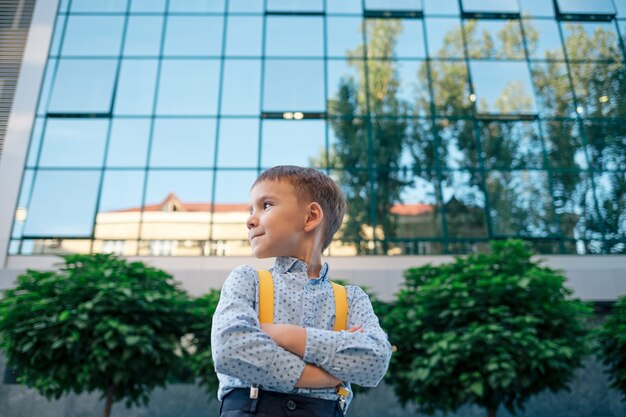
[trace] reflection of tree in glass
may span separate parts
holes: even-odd
[[[571,60],[604,59],[605,63],[571,63],[569,67],[577,102],[577,111],[589,118],[622,116],[626,114],[626,81],[622,55],[617,45],[615,34],[598,26],[591,35],[585,31],[583,25],[569,23],[564,27],[568,33],[565,48]],[[583,178],[581,173],[553,176],[554,188],[560,191],[554,194],[556,207],[579,207],[578,211],[566,211],[561,215],[563,223],[567,219],[564,234],[586,239],[587,252],[605,252],[624,251],[623,245],[608,242],[602,243],[597,240],[603,236],[608,239],[623,238],[626,227],[620,219],[625,207],[624,198],[626,187],[623,174],[607,173],[605,177],[611,186],[606,188],[596,182],[596,190],[597,209],[590,202],[586,193],[575,192]],[[586,125],[586,137],[591,168],[595,170],[610,170],[625,166],[626,145],[624,130],[615,123],[594,123]],[[535,66],[534,77],[538,95],[548,114],[565,115],[573,105],[569,82],[562,82],[564,75],[560,63],[548,61],[544,66]],[[572,126],[565,123],[553,122],[546,124],[545,136],[550,138],[554,146],[548,148],[549,160],[554,167],[576,167],[575,157],[580,146],[579,139],[571,133]],[[556,52],[548,58],[557,57]]]
[[[397,217],[390,215],[391,206],[399,201],[401,190],[408,184],[401,176],[399,166],[407,129],[407,121],[402,118],[408,114],[408,104],[398,97],[400,83],[394,61],[371,58],[384,56],[393,57],[397,36],[402,30],[401,22],[393,19],[367,20],[365,28],[367,32],[367,61],[362,61],[365,55],[363,45],[348,53],[349,65],[358,70],[359,80],[368,80],[367,88],[364,82],[359,83],[351,78],[341,80],[337,96],[329,100],[329,111],[343,116],[331,119],[330,124],[337,139],[331,151],[333,163],[344,169],[338,173],[338,180],[348,199],[348,211],[343,230],[342,240],[356,242],[357,253],[369,253],[376,249],[366,243],[373,238],[383,239],[382,251],[387,252],[388,244],[385,240],[396,236]],[[369,112],[370,120],[356,117]],[[393,118],[385,117],[392,114]]]

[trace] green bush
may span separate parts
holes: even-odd
[[[211,289],[209,293],[193,300],[194,321],[190,329],[193,337],[190,343],[190,350],[192,354],[189,358],[189,363],[193,372],[198,379],[199,385],[203,387],[208,394],[214,395],[217,391],[219,383],[214,367],[211,351],[211,335],[212,319],[218,304],[220,297],[221,290]]]
[[[609,379],[612,387],[620,391],[625,402],[626,400],[626,296],[623,296],[614,304],[611,313],[607,316],[605,321],[598,331],[598,340],[600,348],[599,355],[603,362],[608,368]]]
[[[385,320],[385,327],[390,333],[390,341],[399,348],[392,358],[390,380],[401,402],[414,402],[426,413],[455,411],[464,404],[474,404],[485,408],[489,416],[495,416],[501,404],[512,412],[520,410],[531,396],[547,389],[555,391],[565,388],[588,351],[586,322],[592,311],[587,305],[571,299],[572,291],[564,287],[564,276],[531,260],[531,254],[521,241],[493,242],[492,253],[458,258],[451,264],[413,268],[406,271],[404,287],[399,293],[397,303]]]
[[[0,346],[5,352],[8,359],[19,371],[18,382],[34,388],[47,398],[58,398],[69,392],[78,393],[100,391],[106,399],[104,416],[108,416],[113,402],[126,400],[126,406],[147,404],[149,390],[165,384],[172,368],[180,365],[180,341],[193,319],[188,297],[166,272],[136,262],[130,263],[110,255],[66,255],[59,272],[44,272],[29,270],[17,278],[17,287],[3,291],[0,301]]]

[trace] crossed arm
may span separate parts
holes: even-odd
[[[284,324],[261,324],[261,329],[270,336],[277,345],[294,354],[302,358],[305,354],[307,333],[305,328],[294,325]],[[335,387],[342,381],[317,366],[307,363],[299,379],[296,384],[296,388],[320,388]],[[349,332],[362,332],[363,330],[358,326],[350,329]]]

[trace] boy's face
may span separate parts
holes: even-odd
[[[299,201],[296,192],[288,181],[263,181],[252,188],[250,192],[250,215],[247,221],[249,241],[254,255],[258,258],[285,256],[297,256],[300,242],[305,234],[304,227],[307,214],[306,205]]]

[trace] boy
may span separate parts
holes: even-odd
[[[219,380],[218,399],[222,401],[221,416],[248,416],[255,413],[259,416],[336,416],[344,413],[351,398],[339,398],[336,387],[340,384],[353,382],[363,386],[375,387],[385,374],[391,354],[391,347],[374,313],[368,297],[358,286],[347,286],[348,306],[348,331],[333,331],[335,308],[332,286],[327,278],[328,266],[320,257],[341,225],[346,206],[345,199],[335,182],[324,174],[313,169],[293,166],[278,166],[265,171],[257,179],[250,190],[250,215],[247,221],[251,248],[257,258],[277,257],[271,271],[274,283],[274,324],[260,324],[258,316],[259,280],[256,270],[248,265],[234,268],[224,284],[212,326],[212,354]]]

